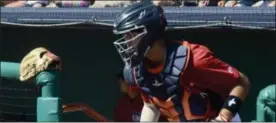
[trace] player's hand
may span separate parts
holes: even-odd
[[[226,118],[221,115],[220,115],[215,118],[216,119],[211,120],[211,122],[229,122],[230,120]]]

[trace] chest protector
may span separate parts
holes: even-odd
[[[165,66],[162,72],[158,74],[152,74],[145,68],[141,65],[137,67],[130,69],[127,73],[125,70],[124,75],[126,79],[131,85],[139,87],[141,91],[148,95],[150,98],[152,103],[156,105],[164,115],[168,117],[168,121],[176,122],[193,121],[206,121],[206,119],[211,117],[209,115],[213,114],[210,108],[210,102],[209,104],[208,94],[204,93],[199,90],[189,86],[189,84],[184,84],[180,79],[180,77],[185,70],[188,63],[190,54],[189,45],[187,42],[181,42],[182,44],[177,43],[173,43],[168,46],[167,51],[167,55],[166,59]]]

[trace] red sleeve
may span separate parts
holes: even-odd
[[[124,96],[120,97],[118,101],[114,110],[114,118],[115,122],[131,122],[132,120],[132,108],[129,104],[129,97],[126,95],[122,95]]]
[[[211,90],[220,94],[225,97],[229,94],[233,87],[238,84],[239,80],[239,71],[235,68],[215,57],[213,53],[206,47],[201,45],[191,45],[192,59],[193,57],[192,63],[193,63],[196,76],[196,78],[200,78],[198,79],[200,80],[195,82],[200,82],[200,85]]]
[[[114,112],[114,118],[115,122],[119,122],[122,121],[123,117],[122,119],[121,111],[120,111],[122,107],[121,108],[122,103],[121,105],[122,101],[121,102],[122,98],[121,100],[122,97],[121,97],[118,101],[115,107]]]

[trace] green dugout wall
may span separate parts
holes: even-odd
[[[112,30],[107,29],[75,28],[38,28],[16,27],[1,27],[1,41],[0,45],[1,61],[20,62],[24,55],[31,50],[36,47],[42,46],[47,48],[62,58],[63,69],[61,76],[61,97],[64,103],[74,103],[81,102],[89,105],[101,113],[112,119],[113,119],[113,109],[120,95],[118,83],[115,74],[124,66],[112,43],[117,37],[112,34]],[[180,30],[169,31],[169,36],[173,39],[184,39],[192,42],[207,45],[219,57],[223,60],[234,66],[247,75],[252,83],[252,88],[250,94],[241,111],[241,116],[244,121],[251,121],[255,119],[256,109],[256,99],[259,91],[266,86],[275,82],[275,39],[275,31],[251,30],[232,30],[228,28],[222,28],[220,29],[202,29]],[[64,114],[63,121],[94,121],[80,112]],[[23,85],[18,82],[2,79],[0,84],[2,87],[35,88],[34,86],[28,85]],[[9,110],[9,108],[2,108],[0,104],[0,110]],[[34,92],[31,96],[35,96],[40,92]],[[27,102],[34,106],[36,102]],[[34,120],[26,116],[29,121]],[[11,93],[3,93],[8,96]]]

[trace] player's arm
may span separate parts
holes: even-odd
[[[220,114],[216,119],[216,120],[229,121],[233,118],[240,108],[243,102],[246,98],[248,94],[250,86],[250,83],[247,77],[243,73],[239,72],[239,76],[238,83],[232,88],[228,97],[222,109],[219,114]]]
[[[231,120],[237,113],[242,105],[243,102],[247,96],[250,87],[250,83],[248,79],[244,74],[240,72],[235,68],[231,66],[217,58],[213,56],[213,53],[207,48],[202,46],[201,49],[196,52],[193,52],[194,56],[194,64],[196,71],[194,74],[198,74],[196,75],[201,78],[202,85],[226,98],[225,103],[219,114],[221,114],[215,119],[222,121],[231,121]]]

